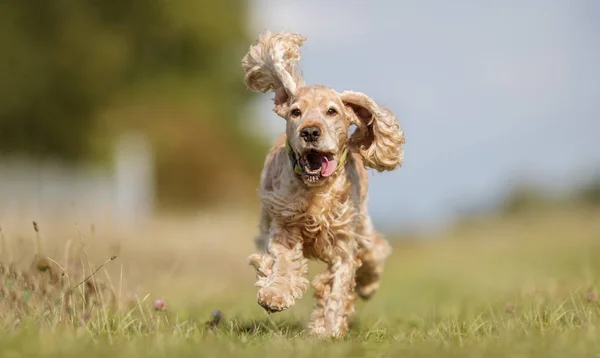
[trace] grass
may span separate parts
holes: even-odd
[[[307,336],[305,324],[313,302],[310,292],[289,311],[269,316],[256,304],[253,272],[244,259],[253,249],[254,217],[228,215],[197,218],[164,218],[130,230],[117,229],[108,222],[91,226],[69,224],[59,220],[40,221],[36,231],[24,220],[11,220],[2,232],[2,269],[0,277],[0,350],[2,356],[111,357],[197,356],[324,357],[356,356],[379,357],[423,356],[428,357],[507,357],[600,356],[600,306],[597,289],[600,272],[600,217],[597,213],[572,209],[469,222],[425,240],[394,240],[395,250],[386,269],[381,290],[368,302],[358,302],[350,336],[342,340],[320,341]],[[312,275],[321,267],[312,264]]]

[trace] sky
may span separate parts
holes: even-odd
[[[395,113],[406,135],[404,167],[392,172],[371,174],[369,208],[374,221],[383,228],[420,230],[440,227],[455,218],[459,210],[497,202],[517,183],[524,180],[538,182],[553,190],[564,190],[600,171],[600,1],[590,0],[569,1],[545,0],[501,1],[333,0],[251,0],[251,33],[256,34],[264,30],[299,32],[308,38],[302,48],[301,67],[307,84],[324,84],[338,91],[351,90],[363,92]],[[272,113],[272,95],[257,96],[256,109],[261,130],[267,129],[271,140],[284,130],[284,120]]]

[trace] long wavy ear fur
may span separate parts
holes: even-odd
[[[242,59],[242,67],[245,73],[244,83],[252,91],[264,93],[271,91],[275,92],[275,112],[282,116],[283,106],[291,96],[295,95],[298,88],[304,85],[304,81],[296,66],[300,58],[300,47],[306,39],[299,34],[286,32],[282,33],[273,33],[266,31],[259,36],[257,41],[251,46],[248,52]]]
[[[389,110],[378,105],[370,98],[361,92],[344,91],[340,96],[346,108],[351,121],[357,128],[349,140],[350,146],[355,150],[360,153],[363,158],[365,165],[374,169],[380,172],[393,170],[402,164],[404,157],[404,152],[402,147],[405,142],[404,135],[395,115]]]

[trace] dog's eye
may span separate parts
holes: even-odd
[[[300,110],[296,108],[291,111],[291,115],[295,117],[299,117],[301,115],[301,111]]]
[[[337,114],[337,111],[333,108],[329,108],[328,112],[327,110],[327,115],[328,115],[332,116]]]

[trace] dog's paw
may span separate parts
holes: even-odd
[[[376,292],[378,289],[380,285],[379,281],[375,281],[365,285],[364,284],[358,285],[356,286],[355,291],[361,299],[365,300],[369,300]]]
[[[269,312],[277,312],[282,311],[291,307],[294,303],[294,298],[290,292],[286,292],[280,288],[274,287],[263,287],[258,291],[257,300],[258,304],[262,307]]]
[[[346,336],[348,332],[348,328],[338,328],[333,330],[329,330],[322,326],[310,326],[309,329],[309,334],[313,337],[317,339],[340,339]]]
[[[328,334],[328,332],[324,326],[318,326],[313,324],[308,326],[309,330],[308,329],[310,336],[311,336],[318,339],[324,339],[332,337]]]

